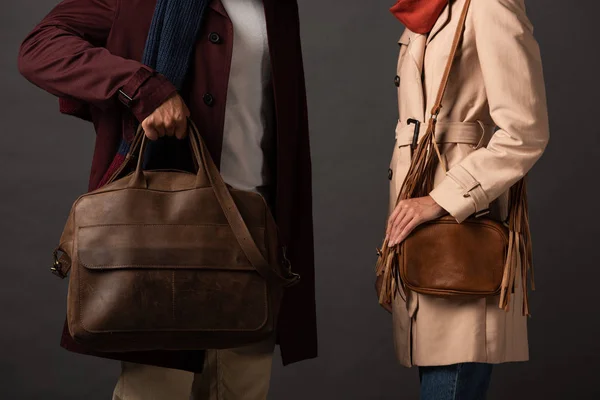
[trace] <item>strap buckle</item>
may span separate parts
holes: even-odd
[[[287,281],[284,287],[289,287],[297,284],[300,280],[300,275],[292,271],[291,266],[291,262],[287,256],[287,246],[281,246],[281,263],[285,276],[284,276]]]
[[[128,108],[133,100],[133,98],[124,92],[123,89],[118,89],[119,98],[123,104],[125,104]]]
[[[475,219],[476,218],[479,218],[489,214],[491,213],[491,210],[488,208],[486,208],[474,214]]]
[[[58,257],[58,249],[53,250],[53,263],[50,269],[52,273],[62,279],[66,278],[66,274],[62,271],[61,264]]]

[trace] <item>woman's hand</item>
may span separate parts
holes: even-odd
[[[419,224],[438,218],[447,213],[443,208],[439,205],[429,196],[415,198],[400,201],[395,208],[389,218],[386,233],[386,240],[388,240],[388,246],[391,247],[402,242]],[[383,280],[383,276],[381,275],[376,278],[375,285],[375,291],[379,299],[382,288]],[[392,313],[392,303],[386,301],[380,305],[387,311]]]
[[[423,223],[440,217],[447,212],[429,196],[401,200],[397,205],[389,218],[386,233],[386,239],[388,239],[388,246],[391,247],[402,242],[417,226]]]
[[[163,136],[175,136],[179,139],[183,139],[187,133],[187,118],[190,113],[184,101],[179,94],[175,93],[161,105],[150,115],[144,120],[141,124],[146,136],[151,140],[155,140]]]

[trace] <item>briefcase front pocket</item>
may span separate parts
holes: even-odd
[[[73,271],[69,307],[71,335],[77,340],[102,350],[119,351],[119,340],[106,340],[138,333],[147,333],[139,343],[139,350],[151,348],[172,348],[174,342],[181,344],[182,348],[190,348],[185,339],[191,335],[205,335],[209,344],[211,336],[219,335],[219,342],[229,335],[237,343],[236,332],[251,338],[254,331],[258,336],[269,330],[269,286],[250,263],[240,247],[229,225],[213,224],[174,224],[170,225],[148,224],[107,224],[78,227],[75,244],[77,251]],[[266,253],[264,227],[253,227],[250,231],[259,249]],[[132,351],[131,343],[127,340],[127,351]],[[181,341],[173,341],[173,337],[181,336]]]

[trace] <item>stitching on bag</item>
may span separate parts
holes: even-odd
[[[80,250],[79,246],[77,246],[77,253],[79,261],[79,264],[89,269],[97,269],[110,267],[112,269],[124,268],[147,267],[149,268],[154,267],[174,268],[181,267],[193,268],[222,269],[217,266],[208,265],[188,264],[169,265],[161,264],[117,264],[111,263],[107,264],[81,263]],[[80,236],[79,231],[83,229],[100,227],[125,226],[154,227],[177,226],[191,226],[195,227],[210,226],[219,226],[228,227],[231,225],[225,224],[98,224],[78,227],[75,235]],[[266,233],[266,227],[251,227],[251,231],[257,231]],[[267,251],[267,244],[264,242],[262,246],[258,246],[261,251]],[[226,270],[237,270],[234,268],[232,269],[223,269]],[[247,264],[243,266],[250,265],[251,264]]]
[[[192,269],[196,268],[201,269],[220,270],[225,271],[249,271],[253,272],[257,271],[249,264],[245,265],[240,265],[239,267],[223,268],[222,266],[208,265],[184,264],[173,265],[167,264],[88,264],[80,262],[79,264],[88,269],[108,269],[131,268],[154,268],[179,269]]]
[[[97,224],[91,225],[81,226],[77,229],[82,229],[100,227],[125,226],[155,227],[161,227],[168,226],[166,227],[177,226],[192,226],[196,227],[209,226],[216,226],[229,227],[230,225],[226,223],[212,223],[190,224],[179,224],[181,223],[165,224],[133,223],[115,223],[111,224]],[[249,227],[250,230],[263,230],[267,228],[260,226],[256,227]]]
[[[158,194],[166,194],[187,192],[199,190],[205,191],[208,190],[213,190],[212,186],[207,187],[192,187],[184,189],[170,190],[160,190],[147,188],[145,189],[127,187],[112,189],[101,191],[101,188],[99,188],[94,191],[89,192],[82,195],[75,201],[74,206],[82,199],[94,195],[98,195],[126,190],[139,191],[152,192]],[[232,188],[230,190],[231,193],[242,193],[251,197],[262,196],[258,193],[250,192]],[[183,173],[195,176],[197,175],[195,174],[184,172],[173,172],[176,173]],[[129,174],[120,179],[123,179],[129,177],[134,173],[129,173]]]
[[[151,332],[179,332],[183,333],[196,332],[255,332],[259,331],[265,327],[269,318],[268,308],[269,290],[265,280],[264,291],[265,296],[263,296],[264,312],[265,318],[259,325],[259,326],[253,329],[238,329],[234,328],[212,329],[200,329],[196,328],[184,329],[152,329]],[[94,335],[100,334],[117,333],[145,332],[146,330],[139,329],[135,330],[116,330],[112,329],[108,330],[92,330],[86,327],[83,321],[81,302],[81,295],[80,284],[81,280],[78,276],[78,286],[79,310],[79,319],[82,329],[88,333]]]
[[[493,230],[500,234],[503,238],[507,245],[508,243],[508,237],[505,231],[495,225],[488,223],[484,221],[470,220],[466,220],[461,223],[464,224],[475,224],[480,225],[485,228]],[[441,220],[434,221],[436,222],[430,221],[425,223],[422,225],[429,224],[439,224],[443,223],[448,224],[457,224],[457,222],[450,220],[447,221]]]
[[[90,197],[92,195],[98,195],[108,193],[116,192],[124,190],[138,190],[150,191],[159,194],[179,193],[198,190],[212,190],[212,187],[200,187],[202,188],[194,187],[184,189],[164,191],[153,189],[141,189],[135,188],[125,187],[123,188],[111,189],[103,191],[99,188],[95,190],[81,195],[77,198],[72,207],[74,211],[76,207],[84,198]],[[241,192],[251,197],[262,196],[258,193],[244,191],[237,189],[231,188],[230,193]],[[127,175],[121,179],[132,176],[133,172]],[[196,175],[191,173],[185,172],[179,172],[184,173],[196,176]]]
[[[470,294],[473,295],[496,295],[500,293],[501,288],[500,286],[493,291],[463,291],[448,289],[444,289],[426,288],[427,292],[431,294],[442,294],[458,296],[462,296]],[[420,287],[411,284],[407,275],[407,265],[408,263],[406,251],[401,251],[403,262],[400,271],[401,277],[407,288],[413,291],[417,291],[414,289],[420,289]],[[473,221],[469,220],[462,223],[465,224],[477,224],[497,232],[502,236],[506,246],[508,246],[508,238],[505,232],[498,227],[482,221]],[[435,223],[458,224],[454,221],[449,221],[439,220]],[[406,240],[402,245],[402,250],[405,248]],[[428,224],[432,224],[435,222],[428,222],[422,225]]]

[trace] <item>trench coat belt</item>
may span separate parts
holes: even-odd
[[[435,135],[437,143],[462,143],[474,145],[480,147],[487,144],[494,133],[495,127],[494,125],[485,124],[480,121],[470,122],[440,122],[436,123],[436,130]],[[411,145],[413,141],[413,137],[415,133],[415,124],[406,124],[399,120],[396,130],[396,145],[399,147]],[[421,121],[418,134],[419,142],[428,128],[428,123]]]

